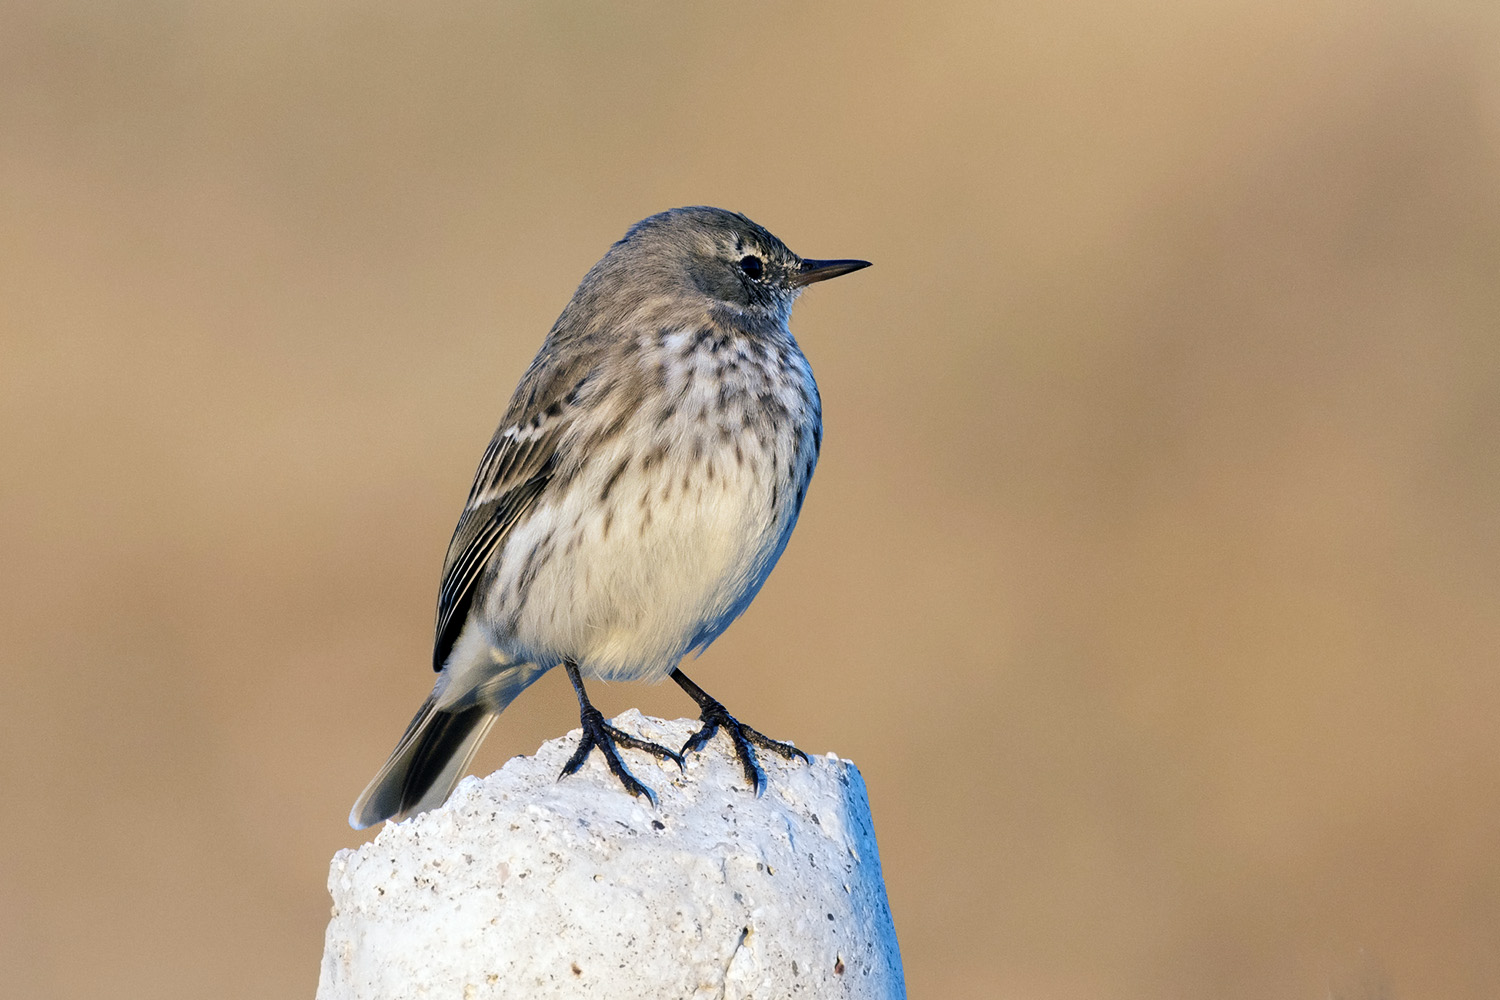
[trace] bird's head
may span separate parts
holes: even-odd
[[[784,324],[794,301],[807,285],[869,266],[864,260],[815,260],[801,258],[770,232],[741,214],[713,207],[685,207],[662,212],[634,224],[585,279],[580,294],[594,287],[608,292],[614,301],[666,295],[700,308],[707,305],[712,311]]]

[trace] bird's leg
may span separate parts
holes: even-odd
[[[774,752],[789,760],[799,758],[805,762],[809,760],[805,753],[788,743],[773,740],[734,719],[720,702],[710,696],[678,669],[674,669],[670,676],[700,707],[700,719],[704,725],[683,746],[681,754],[700,751],[722,726],[730,737],[747,780],[758,796],[764,790],[764,777],[757,763],[752,745]]]
[[[582,735],[578,748],[563,768],[559,778],[576,773],[581,767],[591,751],[596,748],[601,752],[609,769],[632,795],[644,796],[655,805],[656,801],[654,793],[629,773],[620,758],[616,748],[621,747],[645,751],[663,760],[672,760],[682,767],[683,761],[680,755],[657,744],[638,739],[606,723],[598,709],[593,706],[587,696],[576,664],[566,661],[565,668],[579,700]]]

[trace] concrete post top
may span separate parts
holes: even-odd
[[[443,807],[384,828],[371,843],[335,855],[328,882],[335,904],[327,935],[318,1000],[399,997],[782,997],[904,997],[904,981],[863,782],[854,765],[831,754],[804,763],[761,754],[768,787],[757,799],[722,735],[687,760],[686,771],[638,752],[622,751],[627,766],[658,795],[658,805],[628,795],[595,754],[578,774],[557,780],[580,735],[576,731],[484,778],[465,778]],[[697,730],[696,720],[662,721],[630,710],[613,722],[627,732],[675,749]]]

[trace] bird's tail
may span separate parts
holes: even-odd
[[[350,813],[349,822],[354,829],[363,829],[386,819],[399,820],[441,805],[462,776],[500,711],[542,673],[525,667],[514,667],[491,679],[482,701],[444,708],[437,703],[441,688],[425,700],[385,765],[359,796]]]

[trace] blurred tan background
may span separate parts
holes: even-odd
[[[825,455],[798,532],[761,598],[691,673],[767,733],[854,758],[868,781],[912,996],[1038,998],[1483,998],[1500,994],[1500,19],[1478,1],[699,5],[285,3],[10,4],[0,9],[0,992],[17,997],[310,997],[316,982],[332,852],[362,841],[343,818],[425,693],[437,570],[474,467],[516,379],[584,271],[635,219],[675,204],[710,203],[745,211],[808,256],[867,256],[877,267],[809,293],[793,320],[826,399]],[[511,708],[481,754],[481,772],[577,724],[565,678],[552,676]],[[676,689],[597,685],[602,708],[690,715]]]

